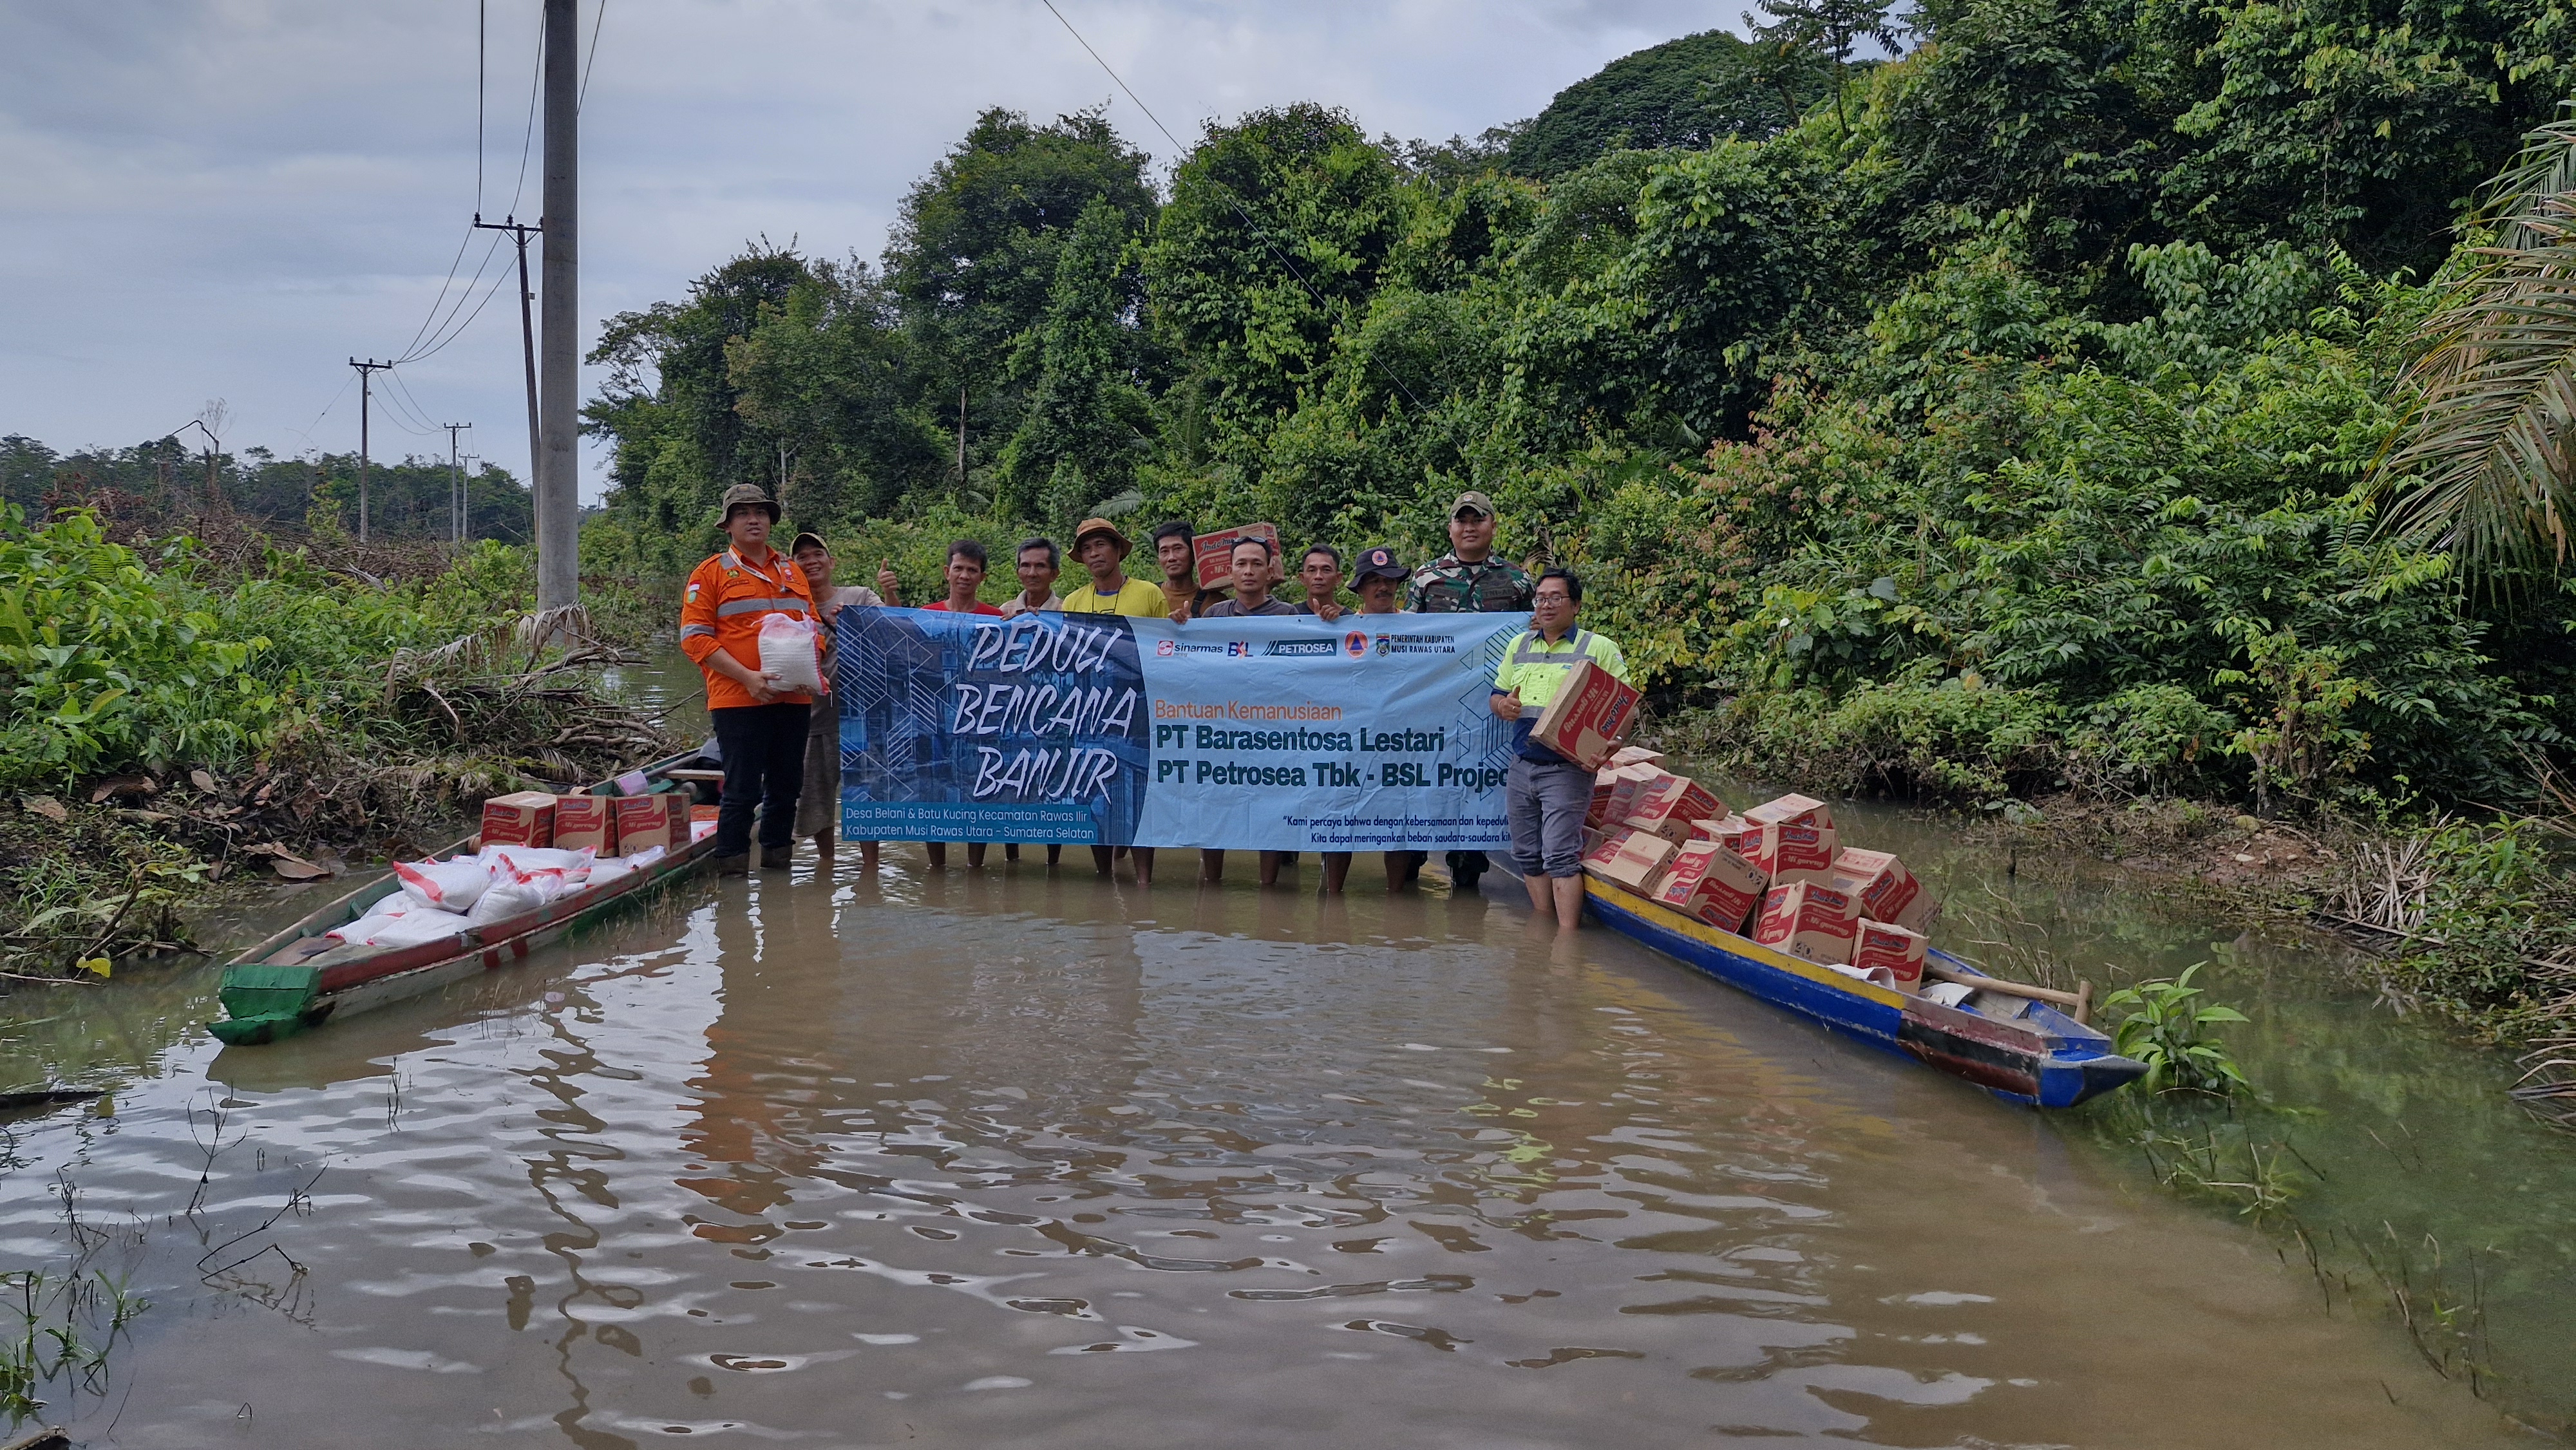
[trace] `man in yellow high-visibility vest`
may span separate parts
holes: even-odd
[[[1584,893],[1581,865],[1583,822],[1592,797],[1595,772],[1530,739],[1533,725],[1574,666],[1587,660],[1624,682],[1628,678],[1625,658],[1617,643],[1575,626],[1582,596],[1581,580],[1569,570],[1551,567],[1538,578],[1533,593],[1532,628],[1515,638],[1497,672],[1489,702],[1496,717],[1514,722],[1515,754],[1507,779],[1507,807],[1514,864],[1523,877],[1535,914],[1554,917],[1562,931],[1580,924]]]

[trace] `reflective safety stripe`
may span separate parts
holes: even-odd
[[[777,598],[763,598],[734,600],[718,605],[716,613],[720,619],[755,612],[772,611],[803,615],[806,607],[804,600],[790,596]]]
[[[691,624],[684,627],[679,634],[682,639],[700,636],[711,638],[717,637],[718,631],[711,625]]]
[[[1568,634],[1566,644],[1553,649],[1546,647],[1544,637],[1535,630],[1524,632],[1509,662],[1516,666],[1547,664],[1571,665],[1589,657],[1590,636],[1579,628]]]

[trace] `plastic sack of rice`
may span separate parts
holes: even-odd
[[[459,913],[468,910],[495,878],[491,864],[476,857],[466,856],[444,861],[394,864],[394,872],[401,884],[403,894],[425,906]]]
[[[474,925],[486,925],[540,910],[548,901],[538,884],[523,878],[494,882],[468,914],[467,920]]]
[[[507,879],[523,873],[540,870],[560,870],[573,880],[581,880],[598,859],[595,849],[587,847],[574,850],[506,845],[485,847],[480,856],[484,862],[498,865],[498,879]]]
[[[788,690],[821,694],[825,689],[820,670],[821,638],[813,623],[801,617],[773,612],[764,618],[758,637],[762,674],[777,678]]]

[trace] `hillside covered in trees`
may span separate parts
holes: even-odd
[[[2400,383],[2483,188],[2567,93],[2568,12],[2550,0],[2135,6],[2102,0],[1928,0],[1900,22],[1867,5],[1776,5],[1752,40],[1693,35],[1615,63],[1531,120],[1444,144],[1370,139],[1358,118],[1309,104],[1214,122],[1165,178],[1097,112],[1040,121],[997,105],[913,188],[879,262],[759,246],[712,267],[683,297],[613,320],[596,354],[615,379],[586,415],[615,445],[615,489],[584,535],[590,565],[674,578],[707,548],[707,504],[736,481],[782,487],[791,521],[925,575],[953,531],[1000,543],[1095,512],[1277,522],[1293,540],[1437,549],[1444,501],[1471,485],[1499,500],[1507,553],[1573,564],[1592,580],[1588,621],[1621,637],[1668,709],[1707,707],[1713,745],[1763,769],[1979,804],[2060,785],[2385,806],[2529,800],[2534,762],[2562,749],[2570,600],[2547,554],[2466,569],[2437,534],[2382,527],[2404,483],[2375,468],[2408,406]]]

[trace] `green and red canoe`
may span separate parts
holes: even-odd
[[[438,990],[447,985],[516,964],[533,953],[632,905],[708,864],[713,848],[712,836],[693,833],[691,841],[649,865],[561,896],[543,906],[431,941],[348,953],[341,948],[308,963],[281,964],[271,960],[303,940],[322,936],[354,920],[402,887],[391,873],[349,892],[240,953],[227,965],[219,993],[226,1017],[207,1025],[227,1045],[246,1046],[275,1042],[343,1016]],[[692,752],[642,767],[647,789],[688,791],[692,785],[671,775],[697,762]],[[477,842],[470,836],[436,853],[436,860],[474,852]],[[624,794],[614,782],[591,787],[590,794]]]

